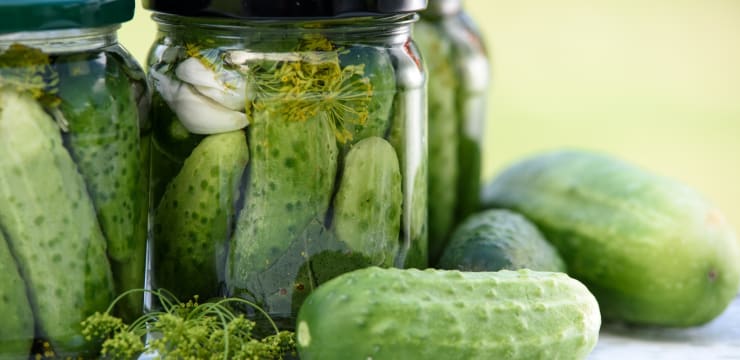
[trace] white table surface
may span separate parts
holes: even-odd
[[[703,326],[685,329],[640,329],[607,324],[603,326],[598,344],[587,360],[721,360],[731,359],[740,360],[740,295],[718,318]]]

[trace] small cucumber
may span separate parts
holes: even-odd
[[[304,120],[293,119],[272,111],[268,108],[263,111],[255,111],[249,137],[250,158],[249,183],[244,199],[245,203],[238,217],[235,233],[232,237],[227,272],[227,284],[231,294],[249,294],[269,311],[277,313],[290,313],[290,307],[278,306],[279,301],[267,300],[273,298],[272,290],[290,288],[292,282],[270,283],[261,278],[281,257],[290,256],[291,244],[303,238],[312,226],[322,227],[331,199],[337,167],[337,141],[324,112]],[[299,262],[291,264],[296,268],[300,266]]]
[[[249,158],[245,134],[241,130],[206,136],[186,160],[177,176],[171,181],[153,215],[153,227],[155,274],[155,286],[169,290],[181,299],[191,299],[195,294],[204,299],[218,296],[219,285],[224,279],[223,271],[225,248],[233,222],[235,204],[239,193],[238,188]]]
[[[0,359],[9,360],[28,360],[34,336],[34,328],[33,315],[27,295],[26,286],[8,246],[6,239],[0,230],[0,318],[4,322],[0,329]]]
[[[690,326],[705,323],[719,315],[735,297],[740,286],[740,246],[729,224],[725,222],[721,213],[693,189],[609,156],[582,150],[566,150],[539,154],[523,160],[506,169],[484,189],[483,205],[509,208],[521,213],[536,224],[550,242],[556,247],[566,263],[570,275],[584,282],[599,300],[605,318],[637,323],[667,326]]]
[[[368,105],[368,118],[364,124],[345,124],[353,135],[350,145],[370,136],[383,137],[388,129],[390,124],[392,104],[396,89],[395,71],[387,52],[382,48],[370,46],[363,46],[355,45],[339,53],[340,66],[344,67],[349,65],[358,66],[363,66],[364,70],[362,75],[354,75],[358,77],[365,77],[371,85],[371,99]],[[363,94],[347,94],[353,96]]]
[[[342,275],[324,284],[308,297],[299,312],[296,332],[298,352],[302,360],[333,360],[398,359],[411,360],[442,359],[520,359],[525,360],[584,359],[596,345],[601,322],[597,301],[582,284],[562,273],[533,272],[529,270],[489,272],[463,272],[446,270],[386,269],[371,267]]]
[[[440,27],[425,21],[421,21],[415,24],[414,31],[415,41],[424,54],[432,55],[424,58],[430,76],[428,83],[428,157],[429,167],[428,171],[429,215],[429,257],[433,263],[438,259],[455,225],[457,198],[457,183],[460,176],[458,165],[459,125],[456,103],[458,87],[458,81],[453,60],[453,45],[448,37],[442,34]]]
[[[466,271],[496,271],[504,269],[515,270],[525,268],[538,271],[565,272],[565,265],[556,250],[545,239],[536,227],[521,215],[507,210],[488,210],[471,216],[456,228],[440,259],[436,268]]]
[[[338,191],[334,200],[334,210],[333,227],[339,239],[348,245],[350,250],[368,256],[373,264],[386,267],[393,266],[398,247],[402,205],[401,178],[398,160],[394,149],[387,141],[378,137],[368,137],[355,144],[348,153],[344,161],[345,165]]]
[[[61,356],[92,350],[81,334],[81,321],[96,311],[104,311],[112,300],[113,284],[110,266],[106,254],[106,243],[97,221],[95,210],[76,165],[63,145],[58,126],[31,97],[0,89],[0,204],[0,223],[28,287],[28,293],[35,316],[38,335],[49,340],[57,354]]]
[[[140,210],[146,206],[147,193],[138,188],[143,167],[139,157],[140,139],[138,107],[129,78],[113,55],[102,53],[96,57],[76,55],[59,59],[56,63],[60,73],[59,94],[62,101],[60,108],[69,124],[69,131],[66,137],[66,143],[86,183],[95,205],[102,229],[108,241],[107,253],[114,260],[126,262],[133,256],[144,256],[135,252],[146,240],[143,232],[138,231]]]

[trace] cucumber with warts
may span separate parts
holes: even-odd
[[[530,270],[487,272],[463,272],[448,270],[385,269],[371,267],[344,274],[324,284],[308,297],[299,312],[296,330],[298,352],[302,360],[366,360],[404,359],[409,360],[444,359],[544,359],[584,359],[596,345],[601,322],[598,305],[592,294],[579,282],[562,273],[535,272]]]
[[[78,354],[93,350],[81,334],[80,322],[93,312],[104,310],[112,300],[113,281],[106,253],[106,242],[97,220],[96,213],[82,177],[79,173],[76,165],[63,145],[59,127],[32,97],[7,90],[0,90],[0,203],[0,223],[27,285],[29,297],[35,316],[37,335],[49,340],[58,355]]]

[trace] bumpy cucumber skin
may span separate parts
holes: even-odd
[[[443,36],[439,28],[431,23],[421,21],[414,26],[415,41],[424,54],[431,54],[424,59],[430,75],[428,85],[428,154],[429,160],[428,179],[429,205],[428,210],[429,222],[429,254],[431,262],[436,262],[443,250],[449,236],[455,225],[455,215],[457,183],[460,176],[458,166],[458,150],[459,136],[458,115],[456,111],[457,85],[455,66],[452,62],[453,50],[450,40]]]
[[[634,323],[670,326],[690,326],[706,323],[721,313],[737,293],[740,282],[740,247],[729,225],[725,223],[721,214],[695,191],[683,185],[605,155],[577,150],[565,150],[536,155],[511,166],[484,189],[483,205],[511,208],[523,214],[533,221],[561,253],[571,275],[584,282],[599,300],[605,319],[616,319]]]
[[[249,135],[250,160],[249,181],[244,199],[245,203],[238,216],[235,232],[231,240],[229,259],[227,266],[227,286],[231,295],[244,295],[258,302],[271,313],[290,314],[290,305],[278,299],[289,297],[289,293],[281,289],[291,289],[293,278],[282,276],[274,281],[265,281],[266,274],[280,259],[290,255],[289,249],[295,241],[302,239],[315,228],[322,229],[330,202],[336,174],[338,152],[336,138],[323,112],[304,121],[297,121],[267,110],[255,112]],[[297,270],[301,262],[291,264]]]
[[[333,227],[339,239],[348,245],[349,250],[367,255],[375,266],[393,266],[398,249],[402,204],[401,175],[398,161],[394,148],[385,140],[378,137],[369,137],[355,144],[345,158],[343,175],[334,202]]]
[[[86,183],[95,205],[102,229],[108,241],[108,255],[115,260],[127,263],[133,256],[145,256],[136,252],[146,240],[138,229],[141,209],[146,207],[146,193],[138,188],[143,167],[139,156],[140,141],[139,114],[129,77],[113,54],[101,53],[96,58],[75,56],[59,59],[56,66],[60,69],[59,95],[62,100],[60,108],[69,124],[66,143]],[[102,79],[104,89],[99,85]]]
[[[391,109],[396,91],[396,80],[393,65],[388,54],[384,49],[370,46],[352,46],[345,50],[340,52],[339,58],[341,67],[352,65],[364,65],[364,75],[354,75],[368,78],[372,90],[371,99],[368,105],[368,118],[365,124],[345,124],[352,135],[352,139],[348,144],[353,144],[365,138],[372,136],[383,137],[389,128],[391,117]]]
[[[225,262],[223,256],[233,221],[235,204],[239,193],[238,188],[249,158],[245,134],[241,130],[206,136],[186,160],[178,175],[171,181],[153,215],[153,237],[155,272],[155,286],[171,291],[180,299],[189,299],[196,295],[203,299],[218,296],[219,286],[224,276],[220,268]]]
[[[304,360],[425,359],[584,359],[596,344],[600,325],[600,316],[597,302],[582,284],[562,273],[533,272],[528,270],[489,272],[464,272],[444,270],[386,269],[371,267],[342,275],[324,284],[307,298],[299,313],[296,332],[299,356]]]
[[[508,210],[496,209],[474,214],[456,228],[440,259],[437,268],[464,271],[496,271],[504,269],[515,270],[524,268],[537,271],[566,272],[564,262],[552,245],[548,243],[544,237],[534,225],[521,215]]]
[[[133,250],[133,255],[128,261],[122,262],[111,260],[111,267],[114,278],[116,294],[121,294],[127,290],[144,288],[145,284],[146,254],[146,240],[148,232],[148,225],[149,203],[139,209],[135,237],[144,241],[137,241]],[[144,293],[131,293],[116,303],[115,314],[123,319],[125,323],[130,323],[140,316],[143,310]],[[150,172],[151,144],[151,136],[147,135],[141,138],[140,159],[142,166],[142,172],[139,179],[138,190],[143,193],[147,193]]]
[[[8,245],[4,236],[0,230],[0,318],[4,322],[0,329],[0,359],[11,360],[27,360],[29,355],[34,336],[34,328],[33,315],[26,291],[26,287],[19,271],[15,260],[10,252]]]
[[[58,355],[73,355],[92,350],[80,333],[80,322],[95,311],[104,311],[112,299],[113,283],[110,267],[106,255],[106,243],[97,221],[96,214],[82,178],[74,162],[63,146],[58,126],[31,97],[3,90],[0,95],[0,201],[4,204],[0,209],[0,223],[28,287],[29,298],[35,315],[38,335],[49,340]]]

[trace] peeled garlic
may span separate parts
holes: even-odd
[[[234,111],[207,97],[200,95],[190,84],[181,82],[151,70],[151,73],[155,87],[169,107],[175,112],[184,127],[193,134],[212,134],[242,129],[249,124],[246,114],[239,111]]]
[[[175,70],[176,76],[182,81],[192,85],[198,92],[218,103],[230,109],[243,111],[246,105],[246,82],[242,75],[232,71],[224,71],[215,72],[202,63],[199,59],[191,57],[178,64]]]

